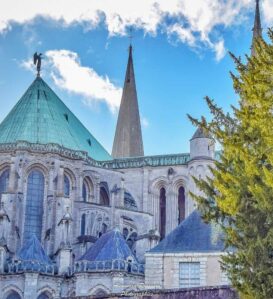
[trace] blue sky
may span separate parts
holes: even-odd
[[[34,79],[34,68],[31,64],[32,56],[35,51],[45,53],[43,65],[42,77],[98,140],[111,152],[121,90],[125,74],[129,46],[128,28],[133,28],[133,54],[144,143],[145,155],[179,153],[189,151],[189,141],[195,130],[187,118],[187,112],[195,117],[210,116],[203,98],[207,95],[215,99],[226,111],[231,104],[236,105],[237,97],[234,93],[229,75],[230,70],[234,71],[234,66],[226,51],[230,51],[237,55],[243,55],[249,52],[252,34],[254,1],[246,0],[237,1],[207,0],[197,0],[187,8],[186,0],[171,0],[169,6],[163,1],[141,0],[131,6],[124,0],[116,0],[118,9],[105,0],[99,0],[106,6],[97,8],[96,1],[79,0],[77,5],[74,0],[60,1],[66,8],[56,6],[52,0],[43,1],[49,4],[44,9],[41,1],[24,0],[24,11],[12,0],[8,4],[0,0],[0,67],[0,122],[5,117]],[[262,7],[264,27],[272,25],[273,5],[272,0],[263,0]]]

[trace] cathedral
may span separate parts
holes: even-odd
[[[41,77],[39,67],[37,76],[20,99],[0,125],[0,299],[50,299],[81,296],[100,296],[144,289],[172,289],[199,286],[228,284],[226,276],[221,270],[219,260],[224,251],[224,246],[219,229],[215,226],[203,222],[190,193],[199,194],[192,177],[203,178],[210,175],[209,169],[217,158],[214,140],[197,128],[189,142],[191,152],[167,155],[145,156],[141,129],[132,49],[130,45],[122,97],[111,156],[68,108]],[[259,6],[257,2],[253,37],[261,36]]]

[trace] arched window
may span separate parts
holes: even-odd
[[[67,175],[64,175],[64,196],[69,197],[70,195],[70,181]]]
[[[166,219],[166,192],[165,188],[161,188],[160,191],[160,223],[159,228],[161,239],[161,240],[165,237]]]
[[[185,218],[185,190],[183,186],[181,186],[178,191],[178,224],[182,222]]]
[[[38,239],[41,240],[42,225],[43,213],[44,189],[44,177],[40,170],[32,170],[28,177],[27,185],[26,206],[25,216],[24,233],[24,241],[30,238],[34,233]]]
[[[87,202],[88,201],[88,197],[89,191],[88,193],[89,189],[88,191],[88,186],[86,182],[86,181],[83,182],[82,191],[82,197],[84,202]]]
[[[49,296],[44,292],[38,296],[37,299],[49,299]]]
[[[11,291],[11,293],[5,298],[8,299],[21,299],[20,295],[16,292],[15,291]]]
[[[7,192],[9,177],[9,169],[5,169],[7,170],[4,170],[0,176],[0,196],[3,193]]]
[[[109,194],[108,186],[106,182],[102,182],[100,185],[100,204],[103,205],[108,206],[110,205]]]
[[[81,219],[81,235],[85,235],[86,220],[86,214],[82,214]]]

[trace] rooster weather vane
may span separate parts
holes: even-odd
[[[37,77],[40,77],[41,65],[42,57],[42,53],[38,54],[36,51],[35,54],[33,56],[33,62],[35,66],[36,64],[37,70]]]

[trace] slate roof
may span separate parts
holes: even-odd
[[[210,135],[203,132],[205,131],[201,130],[203,129],[199,127],[199,129],[198,127],[191,139],[192,141],[192,139],[201,138],[212,138],[209,136]]]
[[[219,226],[210,223],[210,224],[205,223],[202,219],[199,211],[195,210],[175,229],[162,240],[159,244],[149,251],[151,253],[158,253],[165,252],[163,253],[194,252],[213,252],[224,251],[225,248],[223,238],[223,233]]]
[[[137,262],[137,261],[127,244],[119,229],[116,228],[102,235],[96,242],[83,256],[79,258],[79,260],[96,261],[105,261],[118,260],[122,260],[126,261],[129,256],[132,262]]]
[[[53,263],[50,259],[46,254],[42,246],[37,238],[35,234],[33,234],[25,243],[20,250],[17,256],[19,260],[24,261],[31,261],[38,262],[42,264],[50,265]]]
[[[102,146],[90,133],[77,118],[67,107],[45,82],[42,78],[37,77],[30,86],[22,97],[0,125],[0,144],[11,143],[15,143],[18,141],[26,141],[30,143],[45,144],[49,144],[54,143],[69,149],[79,151],[86,151],[90,157],[96,160],[111,160],[112,158]]]

